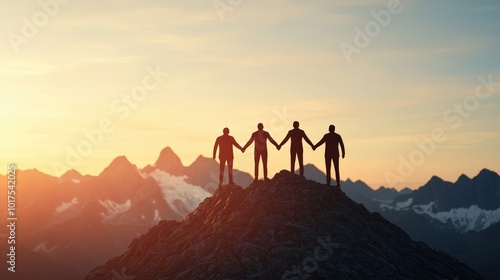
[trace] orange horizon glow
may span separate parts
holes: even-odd
[[[373,13],[387,9],[387,1],[321,1],[313,3],[282,0],[275,2],[244,2],[221,16],[210,3],[193,2],[165,3],[147,0],[140,3],[113,1],[101,4],[74,1],[62,6],[46,25],[37,27],[24,40],[12,41],[27,32],[23,24],[42,8],[36,3],[15,1],[8,4],[0,31],[8,37],[0,43],[2,101],[0,105],[0,167],[15,162],[21,170],[35,169],[57,177],[72,168],[84,174],[98,175],[116,157],[123,155],[140,168],[154,163],[163,148],[170,145],[186,167],[200,155],[210,158],[215,139],[227,126],[239,144],[244,145],[259,122],[280,143],[295,120],[313,142],[317,143],[333,123],[344,140],[347,158],[340,161],[341,179],[361,180],[372,187],[419,188],[434,175],[453,182],[463,173],[472,178],[485,168],[498,172],[500,159],[498,120],[500,116],[500,59],[497,54],[500,45],[497,6],[478,3],[432,4],[401,0],[401,12],[392,14],[390,23],[374,36],[360,34],[370,24],[378,24]],[[289,167],[289,143],[278,152],[269,144],[269,176]],[[253,174],[253,152],[249,148],[244,155],[235,149],[235,168]],[[311,163],[324,172],[323,146],[314,152],[304,145],[304,164]],[[358,48],[347,59],[343,42]],[[67,156],[78,150],[81,160],[71,161]]]

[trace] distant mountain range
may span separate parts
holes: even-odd
[[[439,222],[445,227],[449,227],[458,232],[481,231],[500,221],[500,176],[496,173],[484,168],[477,176],[471,179],[462,174],[455,183],[445,181],[435,175],[425,185],[414,191],[408,189],[398,190],[381,187],[376,191],[360,180],[353,182],[349,179],[341,184],[341,188],[351,199],[364,204],[371,212],[411,211]],[[325,181],[325,174],[313,165],[305,165],[305,174],[306,178],[322,183]]]
[[[132,239],[139,236],[162,220],[174,220],[181,221],[217,188],[219,164],[214,160],[200,156],[189,166],[184,167],[176,154],[168,146],[162,152],[154,165],[139,169],[123,156],[117,158],[97,176],[84,176],[74,170],[69,171],[59,178],[47,175],[36,170],[18,171],[18,201],[17,210],[19,221],[17,236],[25,250],[33,250],[33,254],[23,254],[23,258],[48,258],[68,268],[73,273],[71,279],[82,279],[90,269],[110,258],[124,252]],[[235,170],[234,179],[236,183],[247,186],[254,180],[249,174]],[[5,245],[6,227],[1,227],[0,232],[0,242]],[[60,279],[51,275],[38,274],[40,278]],[[0,185],[7,185],[6,176],[0,176]],[[0,199],[5,202],[7,192],[0,192]],[[6,213],[1,210],[0,215],[1,220],[6,220]],[[0,260],[6,263],[6,257],[3,253]]]
[[[432,177],[425,185],[414,191],[407,189],[398,192],[394,189],[381,188],[374,190],[361,181],[353,182],[349,180],[341,184],[341,188],[351,199],[362,204],[372,212],[378,212],[387,219],[405,230],[414,240],[423,241],[435,249],[446,252],[474,268],[486,279],[498,279],[499,272],[498,261],[500,257],[500,177],[496,172],[484,169],[472,179],[462,174],[455,183],[447,182],[436,176]],[[323,183],[326,175],[311,164],[305,167],[305,177]]]
[[[345,181],[341,181],[341,189],[352,199],[359,203],[363,203],[369,210],[374,211],[378,210],[381,203],[392,203],[397,196],[401,194],[408,194],[413,191],[407,188],[400,191],[390,188],[381,187],[375,190],[370,187],[365,183],[359,180],[354,182],[349,179]],[[306,178],[321,183],[325,183],[326,174],[310,163],[304,166],[304,174]]]
[[[214,160],[200,156],[190,166],[184,166],[177,155],[168,146],[160,154],[155,164],[139,169],[124,157],[118,157],[97,176],[84,176],[72,169],[58,179],[35,170],[18,171],[18,180],[22,190],[17,194],[18,203],[17,210],[19,218],[18,237],[24,249],[33,253],[25,254],[33,262],[40,258],[48,258],[55,264],[68,269],[61,269],[62,279],[71,274],[73,279],[81,279],[93,268],[107,260],[124,252],[133,239],[140,236],[163,220],[181,221],[217,189],[219,164]],[[402,228],[415,240],[421,240],[436,249],[445,251],[479,271],[486,279],[494,279],[499,272],[496,260],[500,259],[500,228],[498,217],[500,205],[500,180],[498,174],[484,169],[472,179],[462,175],[456,183],[446,182],[436,177],[416,191],[381,188],[374,190],[361,181],[353,182],[349,179],[342,183],[342,191],[353,200],[364,205],[370,212],[379,212],[387,219]],[[325,180],[325,174],[312,165],[305,165],[305,176],[322,184]],[[235,170],[235,183],[244,187],[250,185],[254,178],[247,173]],[[54,271],[40,269],[39,278],[44,279],[54,275]],[[0,228],[0,243],[5,245],[6,229]],[[6,177],[0,175],[0,185],[6,185]],[[0,199],[5,201],[7,192],[0,192]],[[5,212],[0,210],[0,219],[6,220]],[[1,255],[0,261],[6,261],[5,255]]]

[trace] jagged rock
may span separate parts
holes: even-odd
[[[447,255],[433,250],[423,243],[413,241],[399,228],[387,221],[380,214],[368,212],[363,205],[353,202],[341,190],[303,179],[286,171],[282,171],[269,182],[255,182],[246,189],[233,185],[221,187],[182,222],[162,221],[139,239],[135,239],[124,254],[91,271],[86,280],[113,279],[113,275],[120,271],[135,280],[184,279],[449,279],[482,279],[476,272]]]

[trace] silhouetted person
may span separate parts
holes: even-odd
[[[302,177],[304,176],[303,157],[303,147],[302,142],[303,138],[313,149],[313,144],[307,136],[303,130],[299,129],[299,122],[295,121],[293,124],[294,129],[290,130],[284,139],[279,145],[278,148],[279,150],[290,138],[291,140],[290,152],[291,158],[291,168],[290,170],[293,174],[295,171],[295,163],[296,157],[298,157],[300,173]]]
[[[234,157],[233,152],[233,145],[235,146],[243,152],[243,148],[239,145],[233,137],[229,135],[230,130],[227,128],[223,128],[223,135],[217,138],[214,146],[213,153],[213,159],[215,159],[218,147],[220,147],[219,154],[220,167],[219,180],[219,186],[222,186],[224,173],[224,168],[227,161],[228,168],[229,184],[233,184],[233,161]]]
[[[326,184],[330,187],[331,177],[331,162],[333,159],[335,171],[337,186],[340,187],[339,157],[339,151],[338,147],[339,143],[342,151],[342,158],[346,157],[345,156],[345,149],[343,141],[340,135],[335,132],[335,126],[330,124],[329,129],[330,133],[324,135],[324,136],[313,148],[314,150],[320,146],[324,143],[326,143],[325,153],[326,175]]]
[[[267,144],[267,140],[268,140],[278,148],[278,145],[270,135],[268,132],[263,130],[264,127],[262,123],[259,123],[257,127],[258,127],[258,131],[254,132],[249,140],[243,148],[243,153],[249,145],[250,146],[255,141],[254,157],[255,165],[255,177],[254,181],[258,181],[259,165],[260,158],[262,158],[264,177],[265,180],[269,180],[267,176],[267,161],[268,157]]]

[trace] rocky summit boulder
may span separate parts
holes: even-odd
[[[156,280],[165,279],[366,279],[482,279],[476,272],[446,254],[433,250],[423,243],[413,241],[408,235],[376,213],[371,213],[363,206],[352,201],[341,190],[310,181],[283,170],[268,182],[255,182],[245,189],[232,185],[217,189],[213,196],[207,199],[182,222],[162,221],[146,234],[134,240],[124,254],[91,271],[86,280],[114,279]]]

